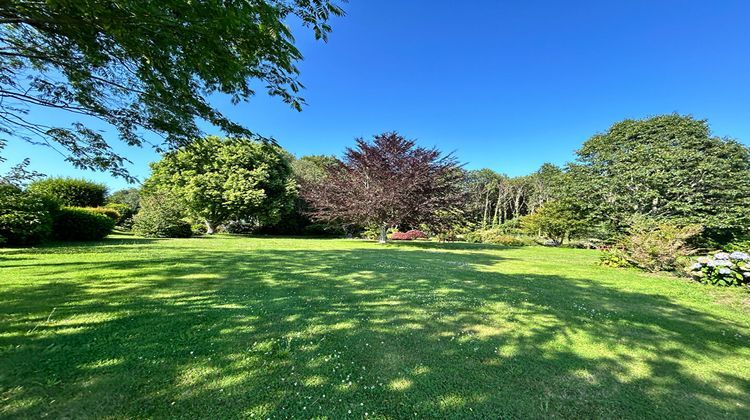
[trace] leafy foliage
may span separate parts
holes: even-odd
[[[106,216],[113,220],[116,224],[122,217],[119,211],[114,208],[108,206],[106,207],[87,207],[81,208],[94,213],[101,214]]]
[[[471,232],[465,236],[466,241],[472,243],[483,243],[507,246],[522,246],[533,245],[535,244],[534,240],[528,237],[524,237],[519,235],[512,235],[504,232],[503,230],[495,228],[491,228],[489,229],[482,229]]]
[[[525,215],[533,214],[547,201],[560,198],[564,190],[565,182],[565,175],[561,168],[545,162],[534,174],[522,177],[510,178],[488,169],[469,171],[466,176],[464,188],[467,192],[466,215],[468,221],[479,226],[484,229],[501,225]]]
[[[707,122],[676,114],[655,117],[643,120],[626,120],[613,125],[606,133],[596,135],[586,141],[578,153],[578,162],[570,166],[570,196],[578,199],[586,214],[594,221],[605,221],[617,230],[622,230],[633,215],[641,215],[652,219],[671,222],[679,225],[698,224],[705,226],[707,236],[719,234],[723,231],[745,231],[750,224],[750,149],[735,141],[711,136]]]
[[[324,182],[304,183],[302,190],[303,197],[313,208],[311,214],[314,219],[331,222],[378,226],[380,230],[380,241],[385,243],[387,228],[403,225],[417,226],[421,223],[428,223],[436,218],[438,211],[460,205],[461,190],[458,182],[462,175],[453,155],[444,156],[436,149],[427,149],[416,146],[415,142],[392,132],[376,135],[371,143],[361,139],[356,140],[357,148],[347,148],[343,161],[329,168]]]
[[[156,191],[148,195],[142,196],[140,202],[140,209],[133,219],[133,231],[145,237],[170,237],[179,238],[192,236],[192,231],[190,223],[185,218],[185,210],[182,206],[180,200],[171,193],[167,191]]]
[[[716,253],[712,256],[706,256],[698,257],[695,262],[690,268],[690,274],[697,280],[703,283],[722,286],[740,286],[744,284],[750,283],[750,255],[746,252],[736,251],[731,253],[723,252]]]
[[[108,196],[106,202],[107,202],[106,207],[114,209],[120,213],[120,219],[115,223],[119,226],[126,228],[132,227],[132,220],[134,215],[138,212],[140,205],[140,190],[137,188],[129,188],[116,191]]]
[[[631,265],[651,272],[662,271],[674,271],[680,267],[681,260],[695,252],[689,242],[702,232],[702,227],[698,225],[679,226],[666,222],[661,222],[639,217],[632,222],[625,235],[615,246],[605,251],[605,255],[602,259],[603,265],[618,266]]]
[[[277,223],[283,215],[291,210],[296,190],[289,161],[279,147],[246,139],[222,139],[213,135],[195,142],[188,147],[166,154],[161,161],[152,164],[152,175],[143,185],[144,195],[157,190],[169,190],[173,198],[184,204],[189,216],[206,222],[208,234],[212,234],[217,226],[229,220],[239,220],[260,225]]]
[[[572,203],[560,200],[549,201],[542,205],[536,212],[522,218],[521,223],[522,227],[528,232],[532,234],[538,234],[541,236],[546,236],[560,244],[566,239],[585,230],[587,224],[581,211]]]
[[[28,190],[33,193],[46,196],[57,201],[61,206],[80,207],[98,207],[104,205],[107,189],[105,185],[81,179],[71,178],[58,177],[54,178],[47,178],[33,182],[29,185]]]
[[[69,126],[51,126],[30,119],[25,115],[31,110],[63,110],[87,120],[98,119],[114,127],[123,143],[133,146],[144,145],[142,130],[152,131],[165,138],[165,148],[183,146],[202,134],[195,120],[204,120],[235,136],[250,136],[251,132],[224,115],[207,100],[211,94],[225,94],[235,103],[246,101],[255,93],[254,84],[264,85],[269,95],[279,97],[298,111],[305,102],[298,94],[303,87],[297,79],[299,71],[295,64],[301,57],[285,19],[295,16],[312,29],[316,37],[325,40],[331,29],[328,23],[331,17],[344,14],[340,7],[328,0],[261,0],[250,2],[189,2],[168,0],[155,2],[112,0],[30,2],[21,0],[3,1],[0,14],[0,134],[54,146],[79,168],[103,170],[132,179],[123,165],[127,160],[115,151],[101,133],[78,121]]]
[[[139,207],[140,195],[140,190],[137,188],[128,188],[116,191],[108,196],[106,200],[106,204],[120,204],[125,205],[129,208],[131,212],[136,213]]]
[[[427,234],[419,230],[412,229],[405,232],[400,232],[396,231],[391,235],[390,239],[395,240],[408,240],[427,239],[429,238]]]
[[[52,214],[57,210],[57,205],[44,197],[21,190],[14,186],[0,184],[0,245],[13,246],[25,246],[38,244],[51,235],[53,224]]]
[[[102,213],[86,208],[68,207],[64,207],[55,213],[53,230],[56,238],[61,240],[80,241],[86,241],[101,240],[111,233],[116,222],[110,217]]]

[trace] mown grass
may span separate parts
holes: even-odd
[[[595,266],[597,254],[592,251],[534,247],[514,248],[459,244],[409,243],[383,246],[361,241],[221,237],[178,240],[147,240],[119,235],[97,244],[51,246],[34,249],[0,251],[0,417],[137,418],[155,417],[370,418],[476,417],[653,418],[750,418],[750,296],[745,290],[712,288],[673,278]]]

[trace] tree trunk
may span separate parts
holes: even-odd
[[[378,240],[379,243],[384,244],[387,242],[387,235],[388,225],[384,223],[381,227],[380,234]]]
[[[482,228],[486,228],[487,222],[489,215],[489,203],[490,191],[488,187],[486,191],[484,209],[482,223]]]
[[[495,225],[495,221],[497,221],[497,224],[502,224],[502,222],[500,214],[500,208],[502,199],[504,195],[503,187],[501,186],[499,187],[498,188],[498,196],[494,214],[493,219],[493,226]]]
[[[210,221],[205,219],[206,233],[210,235],[215,233],[215,228],[214,224]]]

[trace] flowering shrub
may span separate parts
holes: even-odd
[[[424,239],[428,239],[428,236],[423,232],[419,230],[410,230],[406,232],[394,232],[391,236],[391,240],[409,240]]]
[[[744,252],[736,251],[731,253],[723,252],[716,253],[712,256],[704,256],[696,258],[696,262],[691,265],[690,270],[691,275],[697,280],[703,283],[724,286],[739,286],[745,284],[750,283],[750,254]]]

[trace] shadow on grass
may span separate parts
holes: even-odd
[[[268,417],[355,416],[418,417],[728,417],[749,418],[750,378],[721,371],[716,379],[691,372],[686,366],[736,355],[747,343],[736,336],[742,327],[681,306],[662,296],[618,290],[590,280],[538,274],[496,274],[480,268],[504,264],[502,253],[484,253],[487,248],[452,244],[410,243],[381,249],[333,250],[265,250],[249,253],[213,250],[168,256],[155,250],[149,260],[133,259],[59,266],[57,270],[45,271],[49,284],[12,288],[0,297],[1,398],[7,408],[3,416],[32,417],[49,414],[55,417],[243,417],[252,414]],[[91,271],[74,282],[56,280],[67,270]],[[95,272],[103,270],[111,274],[104,280]],[[56,308],[50,322],[45,321],[52,308]],[[448,250],[440,253],[420,248]]]

